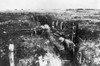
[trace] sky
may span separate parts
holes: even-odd
[[[0,0],[0,10],[8,10],[6,9],[10,10],[19,9],[17,10],[23,9],[27,10],[28,9],[34,9],[32,10],[37,9],[66,9],[73,8],[71,9],[84,8],[89,8],[96,9],[100,9],[100,5],[98,4],[100,4],[100,0]]]

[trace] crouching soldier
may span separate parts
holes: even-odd
[[[71,40],[63,38],[64,37],[60,37],[59,40],[61,43],[62,44],[63,44],[65,52],[69,55],[66,57],[70,57],[70,60],[73,61],[74,54],[75,50],[75,45]]]

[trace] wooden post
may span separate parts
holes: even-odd
[[[34,31],[35,35],[37,35],[37,32],[35,28]]]
[[[73,27],[74,23],[72,23],[72,38],[71,38],[73,42],[73,32],[74,34]]]
[[[56,26],[57,31],[58,29],[58,21],[57,19]]]
[[[54,20],[52,23],[52,28],[54,29],[55,28],[54,24]]]
[[[64,29],[62,28],[63,24],[63,23],[62,21],[60,25],[60,30]]]
[[[14,44],[9,44],[9,58],[10,66],[15,66],[14,61]]]
[[[75,29],[76,31],[76,26],[73,21],[72,32],[72,42],[74,37],[75,37],[76,33]]]

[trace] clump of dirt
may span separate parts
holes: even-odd
[[[81,66],[85,66],[83,65],[88,66],[99,66],[100,64],[100,40],[94,41],[89,41],[91,40],[82,42],[82,44],[80,46],[79,51],[79,55],[77,57],[80,55],[79,62],[81,65]]]

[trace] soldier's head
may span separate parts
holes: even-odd
[[[62,42],[64,41],[64,38],[63,37],[59,37],[59,41]]]
[[[50,28],[48,24],[46,24],[44,25],[45,29],[49,30]]]
[[[50,32],[50,28],[49,25],[45,24],[44,26],[44,30],[47,30],[45,31]]]

